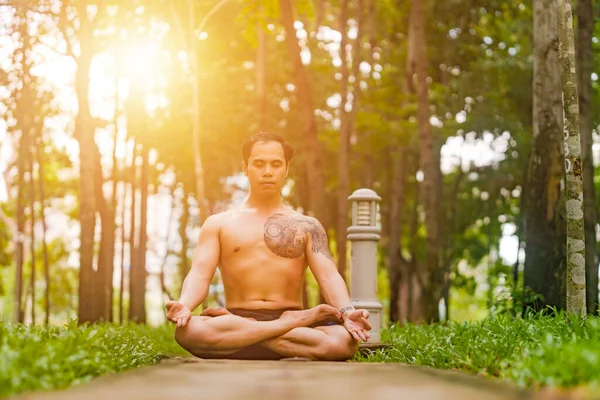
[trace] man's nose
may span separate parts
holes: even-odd
[[[273,175],[272,174],[272,170],[270,166],[266,166],[263,174],[269,176]]]

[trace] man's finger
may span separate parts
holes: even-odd
[[[365,334],[364,335],[363,331],[358,331],[357,333],[359,337],[360,337],[363,342],[366,342],[367,340]]]
[[[369,312],[367,310],[363,310],[363,314],[362,312],[364,318],[367,319],[369,318]]]
[[[371,329],[371,325],[369,321],[365,319],[362,320],[364,321],[362,321],[365,328],[365,329],[369,330]]]
[[[352,331],[350,333],[354,339],[354,340],[359,341],[360,339],[360,338],[356,332]]]

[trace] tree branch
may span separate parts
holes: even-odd
[[[61,33],[66,44],[66,51],[67,55],[71,57],[77,62],[77,56],[76,56],[71,42],[67,33],[67,28],[70,26],[66,11],[67,4],[63,1],[61,5],[61,10],[60,8],[59,16],[58,27]]]
[[[195,29],[194,34],[202,32],[206,24],[212,15],[214,15],[224,4],[231,0],[220,0],[204,17],[197,28]]]
[[[178,31],[180,37],[181,45],[183,46],[184,50],[187,54],[190,54],[190,47],[187,42],[182,26],[181,20],[175,8],[175,2],[171,0],[167,0],[168,4],[169,4],[169,8],[174,19],[175,25]]]

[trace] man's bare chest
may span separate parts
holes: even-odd
[[[227,257],[244,254],[248,256],[265,252],[282,258],[293,259],[303,257],[305,253],[307,242],[307,237],[313,227],[305,217],[301,216],[278,214],[274,214],[267,218],[248,217],[244,218],[237,218],[222,226],[220,236],[222,256]]]

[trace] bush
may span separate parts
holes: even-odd
[[[501,315],[478,322],[396,326],[383,332],[383,341],[392,344],[392,348],[371,353],[365,357],[358,355],[355,360],[370,362],[400,362],[444,369],[459,370],[513,382],[521,387],[536,386],[548,386],[571,387],[584,384],[600,388],[600,318],[594,317],[569,319],[562,313],[555,317],[540,314],[524,319]]]
[[[99,324],[78,326],[73,320],[69,325],[64,327],[52,326],[48,327],[19,325],[0,323],[0,395],[7,395],[32,390],[61,388],[87,381],[94,377],[106,374],[115,373],[128,369],[150,364],[155,364],[163,358],[178,354],[188,354],[179,347],[173,339],[173,326],[163,326],[156,328],[140,325],[131,325]]]

